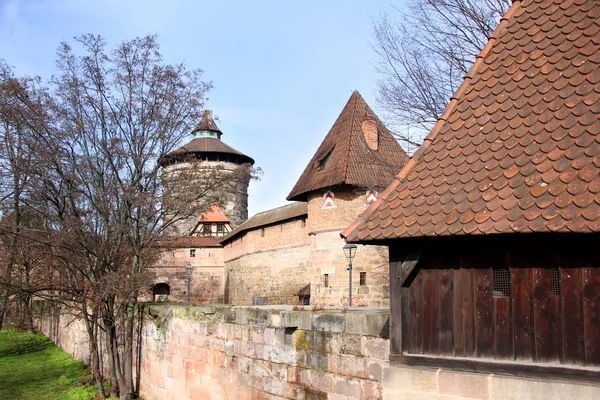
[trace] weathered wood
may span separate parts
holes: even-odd
[[[426,268],[422,268],[419,273],[423,275],[423,314],[422,318],[423,324],[423,352],[431,354],[438,351],[438,298],[437,271],[436,269]]]
[[[408,327],[410,327],[409,300],[409,288],[400,287],[400,295],[402,315],[402,327],[404,327],[402,330],[402,352],[408,351],[406,350],[410,348],[410,333]]]
[[[475,329],[475,336],[476,356],[481,357],[493,356],[493,336],[492,329],[493,325],[492,318],[492,304],[491,269],[487,268],[473,268],[474,299]]]
[[[487,359],[469,359],[449,357],[418,356],[414,355],[400,355],[394,354],[390,356],[390,361],[392,365],[396,364],[410,366],[417,366],[433,368],[441,368],[462,371],[511,375],[515,375],[521,377],[530,377],[550,379],[557,379],[562,381],[569,380],[597,383],[600,379],[600,369],[591,369],[575,368],[556,364],[548,365],[524,364],[514,361],[495,361]]]
[[[494,353],[497,359],[513,359],[513,336],[511,312],[510,313],[511,299],[509,298],[498,298],[493,300],[494,306]]]
[[[463,315],[462,321],[463,325],[464,349],[465,356],[469,357],[475,355],[475,329],[474,300],[472,280],[473,269],[462,268],[461,273],[461,285],[462,291],[461,295]]]
[[[390,277],[390,350],[392,354],[400,354],[402,351],[402,318],[403,320],[401,305],[401,286],[398,278],[401,261],[390,261],[389,273]]]
[[[600,365],[600,268],[596,266],[587,266],[582,269],[583,275],[583,295],[585,347],[585,357],[586,365]]]
[[[423,322],[422,318],[423,312],[423,274],[419,272],[411,284],[409,291],[409,322],[406,330],[410,332],[409,347],[405,347],[410,353],[419,354],[423,354]]]
[[[532,303],[530,287],[529,270],[526,265],[524,259],[513,257],[511,263],[513,267],[511,271],[511,277],[513,288],[514,344],[514,358],[529,361],[533,360],[532,345],[534,337],[533,330],[533,320],[531,310]]]
[[[417,265],[421,257],[421,253],[410,253],[402,263],[400,270],[399,278],[400,282],[400,285],[406,287],[407,279],[413,271]]]
[[[452,273],[452,269],[450,267],[446,267],[438,270],[437,275],[438,286],[439,290],[438,295],[439,302],[437,307],[438,311],[438,348],[439,354],[452,355],[453,353],[453,325],[454,321],[453,310]]]
[[[464,335],[463,322],[464,314],[462,304],[461,268],[457,268],[452,271],[453,299],[453,352],[453,356],[465,356],[464,345]]]
[[[584,349],[583,320],[583,298],[580,283],[580,279],[581,271],[575,266],[571,266],[567,268],[561,267],[562,314],[564,338],[562,352],[563,350],[563,359],[566,364],[584,364],[584,360],[580,359]]]

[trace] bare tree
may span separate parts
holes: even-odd
[[[98,338],[102,335],[107,353],[111,397],[130,399],[135,393],[133,378],[134,327],[140,290],[149,285],[148,269],[157,260],[160,247],[156,245],[173,224],[198,214],[212,202],[223,200],[232,180],[247,179],[252,173],[250,165],[242,166],[233,173],[216,168],[207,171],[199,160],[188,160],[192,166],[163,181],[159,160],[176,148],[199,120],[205,95],[212,85],[201,80],[202,70],[190,70],[183,64],[167,64],[162,60],[156,38],[149,36],[125,42],[110,52],[101,36],[85,35],[76,39],[77,51],[65,42],[60,45],[57,58],[58,74],[50,81],[47,96],[37,103],[25,96],[19,98],[23,109],[31,111],[32,115],[25,119],[31,128],[32,161],[30,191],[26,204],[44,220],[45,240],[55,264],[52,285],[36,294],[73,306],[77,317],[84,321],[90,341],[91,367],[101,399],[105,396]],[[190,182],[194,182],[194,190],[180,190]]]
[[[512,0],[410,0],[406,11],[391,9],[390,13],[382,14],[374,21],[373,30],[374,39],[372,46],[377,55],[376,69],[380,76],[378,84],[378,101],[383,110],[387,123],[411,153],[419,145],[423,137],[433,126],[444,110],[450,98],[460,84],[477,56],[498,24],[501,17],[509,8]]]

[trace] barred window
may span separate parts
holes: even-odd
[[[547,276],[547,286],[549,291],[552,296],[561,296],[561,290],[560,271],[558,267],[548,268],[546,272]]]
[[[506,298],[511,297],[511,284],[510,271],[508,267],[496,267],[492,269],[492,276],[493,298]]]

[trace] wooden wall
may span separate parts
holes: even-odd
[[[404,288],[392,287],[392,335],[392,354],[412,354],[507,360],[521,360],[525,362],[572,364],[584,366],[600,366],[600,258],[595,249],[578,249],[573,245],[510,249],[510,245],[484,249],[476,247],[460,249],[452,248],[425,251],[416,267],[404,282]],[[500,297],[501,293],[493,291],[493,268],[507,268],[510,273],[510,290],[507,297]],[[397,262],[392,268],[401,268]]]

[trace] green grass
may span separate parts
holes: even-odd
[[[75,360],[56,346],[46,337],[40,334],[26,333],[20,333],[10,330],[1,330],[0,335],[0,400],[89,400],[95,398],[97,391],[90,373],[81,362]]]

